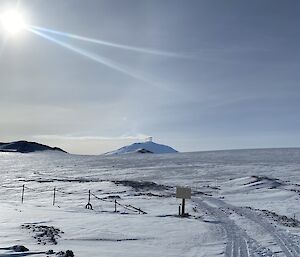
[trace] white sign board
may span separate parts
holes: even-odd
[[[176,187],[176,198],[191,199],[191,188],[185,187]]]

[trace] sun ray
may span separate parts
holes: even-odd
[[[31,25],[31,28],[41,32],[45,32],[54,34],[66,37],[83,41],[102,45],[110,47],[113,47],[125,50],[133,51],[146,54],[158,55],[161,56],[177,58],[190,58],[190,56],[182,54],[171,52],[152,49],[140,47],[136,47],[117,43],[110,42],[102,40],[81,36],[74,34],[59,31]]]
[[[76,47],[72,45],[61,41],[34,29],[30,28],[27,28],[27,30],[31,31],[31,32],[44,38],[65,48],[81,55],[94,61],[104,65],[108,67],[118,71],[131,77],[137,79],[146,83],[153,86],[159,86],[155,83],[151,82],[135,72],[128,68],[116,63],[109,59],[95,54],[87,51],[78,47]]]

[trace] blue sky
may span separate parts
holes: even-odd
[[[299,115],[300,107],[299,66],[300,62],[299,1],[255,0],[251,1],[183,0],[108,0],[104,1],[54,0],[19,1],[19,9],[26,14],[29,24],[41,27],[129,46],[156,50],[166,54],[144,53],[96,44],[49,33],[43,32],[47,36],[88,53],[92,59],[77,53],[29,31],[23,31],[19,35],[8,38],[2,30],[0,36],[2,51],[0,57],[0,141],[24,139],[60,146],[73,153],[99,154],[128,143],[141,140],[146,136],[153,136],[156,142],[167,144],[181,151],[267,147],[300,147],[300,124]],[[0,0],[0,12],[13,5],[14,1]],[[94,59],[104,58],[116,66],[110,67]]]

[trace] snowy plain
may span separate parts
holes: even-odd
[[[115,256],[133,257],[138,256],[195,256],[284,256],[293,257],[300,256],[300,148],[286,149],[237,150],[153,155],[149,154],[132,154],[120,156],[82,156],[51,152],[27,154],[11,153],[0,153],[0,256],[55,256],[58,251],[72,250],[76,256],[88,257]],[[180,202],[175,196],[175,186],[192,186],[192,199],[187,201],[187,212],[191,215],[185,219],[177,216]],[[30,252],[18,253],[8,248],[14,245],[25,245]],[[93,210],[85,209],[90,189]],[[22,185],[25,185],[24,204],[21,203]],[[56,190],[55,204],[53,207],[53,192],[55,186]],[[131,206],[142,209],[146,214],[140,213]],[[119,204],[115,213],[115,198]],[[55,254],[45,253],[51,249]]]

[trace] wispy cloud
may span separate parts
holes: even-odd
[[[144,140],[149,137],[151,136],[143,134],[138,134],[136,135],[124,135],[118,136],[112,137],[114,136],[88,136],[64,135],[37,135],[33,136],[33,138],[37,139],[41,139],[64,140],[105,140],[109,141],[130,140]]]

